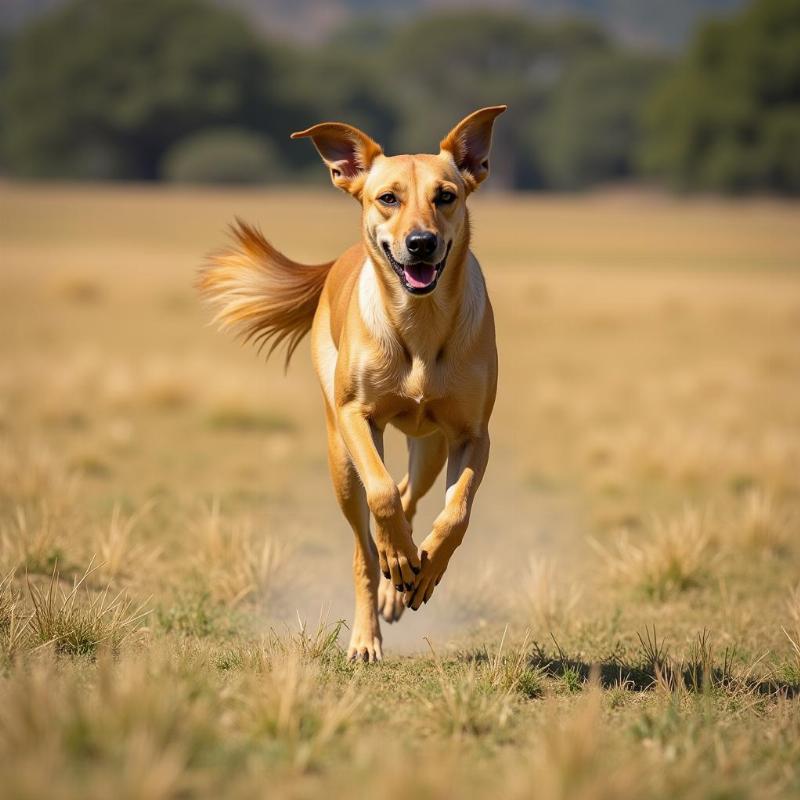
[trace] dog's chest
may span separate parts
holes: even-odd
[[[404,373],[400,394],[417,405],[421,407],[432,398],[435,388],[434,383],[435,371],[430,364],[418,356],[413,356],[409,369]]]
[[[419,358],[413,357],[411,363],[403,373],[396,392],[394,405],[395,410],[393,423],[408,435],[422,435],[432,430],[434,421],[431,412],[431,404],[442,396],[436,367]]]

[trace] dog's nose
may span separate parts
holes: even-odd
[[[414,256],[421,258],[425,258],[431,256],[435,251],[438,245],[438,238],[435,233],[428,231],[417,230],[411,232],[406,238],[406,246],[409,253]]]

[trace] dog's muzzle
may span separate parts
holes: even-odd
[[[439,278],[445,267],[452,243],[448,243],[444,256],[437,264],[421,261],[416,261],[404,264],[396,260],[392,254],[389,244],[384,242],[382,248],[390,265],[399,278],[405,289],[410,293],[416,295],[424,295],[433,291],[436,287]]]

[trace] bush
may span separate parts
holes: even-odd
[[[665,67],[665,62],[657,57],[613,51],[606,51],[582,57],[566,70],[563,78],[556,87],[552,100],[539,123],[539,155],[547,186],[559,189],[576,189],[598,182],[631,177],[635,171],[634,155],[640,145],[641,131],[640,119],[642,106]]]
[[[686,56],[647,104],[645,123],[647,133],[642,154],[643,169],[672,183],[678,188],[731,192],[768,190],[800,194],[800,5],[794,0],[757,0],[736,18],[709,23],[699,32]]]
[[[30,177],[107,178],[155,179],[166,152],[181,140],[207,127],[238,126],[272,133],[271,125],[286,129],[281,116],[286,107],[273,94],[280,68],[275,56],[239,15],[201,0],[71,0],[35,21],[14,39],[1,92],[4,125],[0,131],[7,167],[12,174]]]
[[[191,183],[254,183],[274,181],[280,170],[280,160],[271,142],[259,135],[249,131],[237,129],[210,129],[191,136],[178,143],[167,152],[162,163],[162,177],[171,181]]]

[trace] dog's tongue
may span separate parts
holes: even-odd
[[[411,288],[426,288],[433,282],[436,276],[436,270],[435,265],[426,263],[416,263],[414,264],[404,265],[404,273],[406,281]]]

